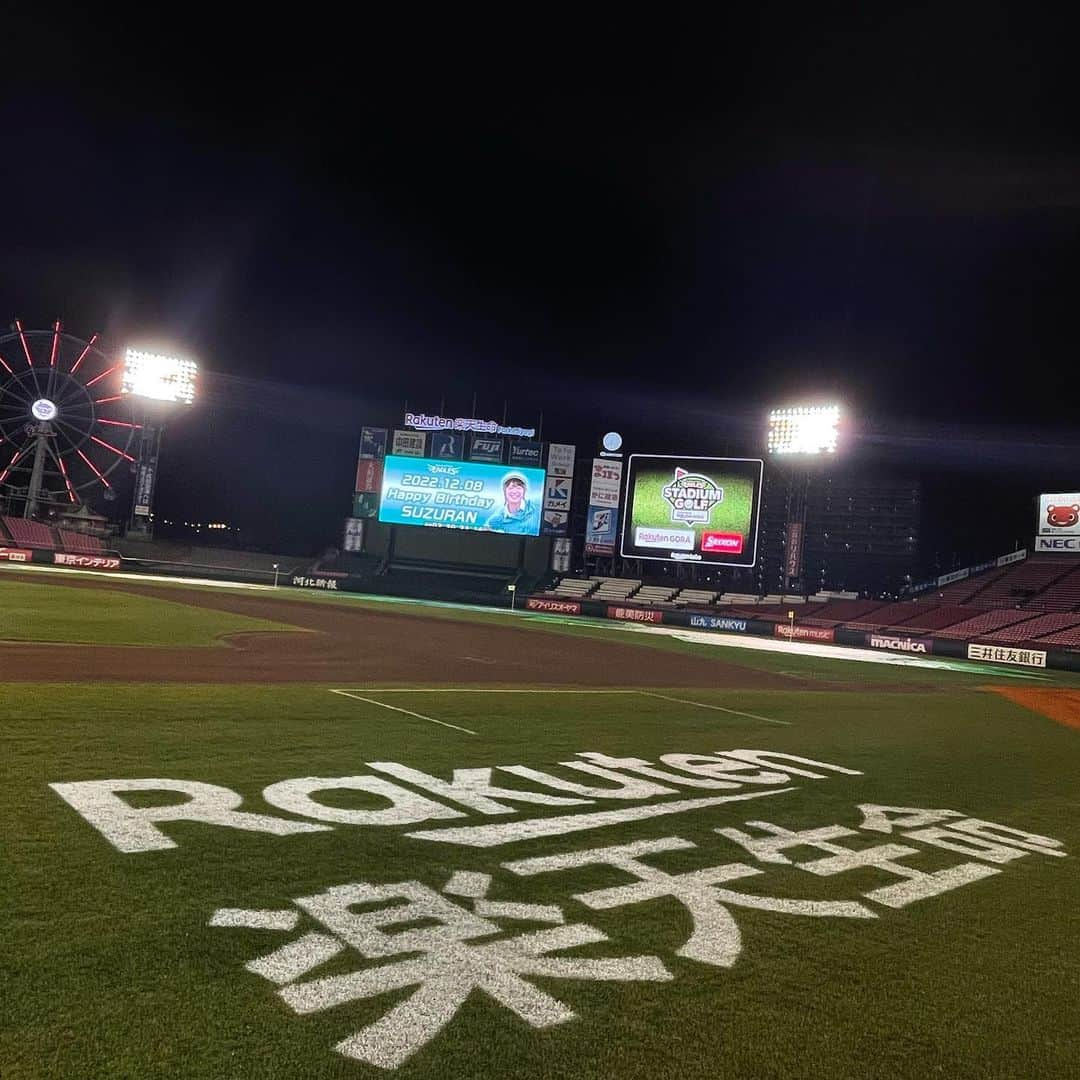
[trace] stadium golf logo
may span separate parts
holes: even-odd
[[[239,927],[269,935],[267,950],[245,964],[247,971],[272,983],[283,1006],[301,1016],[333,1009],[343,1025],[336,1052],[370,1066],[394,1070],[435,1039],[476,991],[537,1030],[565,1024],[576,1017],[560,988],[570,981],[671,982],[695,964],[724,970],[736,964],[744,948],[736,913],[749,909],[776,916],[778,931],[790,917],[871,920],[1001,874],[1011,863],[1034,855],[1061,859],[1066,853],[1060,841],[951,810],[860,803],[849,821],[796,829],[759,819],[711,827],[694,841],[675,834],[613,843],[592,839],[530,856],[518,849],[481,873],[467,858],[430,881],[383,879],[368,869],[269,909],[221,907],[208,911],[208,934]],[[157,824],[181,820],[283,836],[328,830],[339,825],[404,825],[481,816],[512,817],[516,804],[578,808],[538,817],[407,831],[405,837],[477,849],[613,826],[794,791],[793,777],[825,782],[831,774],[861,776],[855,769],[774,751],[732,750],[706,754],[666,754],[657,763],[590,752],[558,764],[575,778],[518,765],[454,770],[448,781],[392,761],[367,763],[372,774],[279,781],[263,790],[265,803],[308,820],[238,810],[243,797],[227,788],[181,780],[106,780],[51,784],[52,788],[120,851],[136,853],[177,847]],[[658,902],[689,917],[690,932],[676,949],[660,940],[625,948],[597,925],[604,912]],[[391,803],[380,811],[317,803],[313,794],[338,790],[364,791]],[[344,1006],[403,992],[374,1022],[358,1025]],[[187,802],[134,807],[119,796],[130,791],[174,792]],[[540,877],[558,883],[560,903],[534,902],[526,881]],[[800,888],[770,880],[777,867],[799,872]],[[494,771],[510,774],[530,786],[499,787]],[[842,896],[821,896],[821,878],[835,882]],[[607,800],[623,804],[615,809],[594,807]]]
[[[671,520],[689,525],[707,523],[714,507],[724,500],[724,489],[709,478],[701,474],[696,474],[680,467],[675,467],[673,481],[662,488],[663,498],[671,505]]]

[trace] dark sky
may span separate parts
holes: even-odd
[[[167,432],[158,513],[233,520],[279,543],[308,550],[333,540],[346,510],[360,424],[395,421],[405,406],[468,413],[475,392],[482,412],[525,425],[544,412],[544,436],[587,444],[613,426],[637,449],[759,452],[763,411],[803,393],[838,395],[852,410],[851,459],[922,470],[942,545],[997,548],[1009,529],[1030,533],[1027,498],[1039,490],[1076,490],[1080,457],[1075,299],[1080,243],[1080,184],[1071,46],[1065,30],[1028,9],[986,6],[961,18],[932,6],[884,16],[875,7],[802,16],[763,7],[727,21],[581,23],[535,8],[493,21],[432,23],[418,8],[395,28],[324,11],[224,25],[215,8],[104,21],[100,11],[59,21],[7,12],[0,120],[7,151],[0,180],[6,227],[0,247],[0,308],[42,327],[59,314],[73,333],[169,343],[199,358],[206,372],[202,401]],[[992,522],[948,532],[951,490],[970,511],[994,500]]]

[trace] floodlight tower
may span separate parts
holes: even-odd
[[[153,531],[153,495],[156,482],[161,441],[166,421],[180,409],[191,406],[194,402],[197,365],[193,360],[128,347],[125,353],[120,395],[129,397],[137,404],[141,425],[135,470],[135,482],[128,528],[128,535],[149,539]]]
[[[772,409],[768,417],[767,450],[771,459],[782,465],[787,482],[785,513],[785,537],[781,580],[784,592],[790,591],[796,581],[803,579],[803,552],[805,548],[807,505],[812,462],[837,455],[842,408],[836,404],[821,405],[805,405]]]

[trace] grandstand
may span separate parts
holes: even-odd
[[[765,622],[786,622],[792,610],[801,625],[830,629],[932,635],[948,640],[998,644],[1035,644],[1080,648],[1080,566],[1066,557],[1036,555],[965,579],[918,598],[887,602],[824,594],[807,597],[760,596],[647,584],[637,579],[613,577],[564,577],[539,595],[562,599],[591,600],[701,612],[715,611]]]
[[[14,516],[5,516],[0,518],[3,528],[11,542],[20,547],[34,549],[55,550],[60,547],[52,531],[48,526],[36,521]]]

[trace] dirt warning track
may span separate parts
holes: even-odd
[[[423,615],[422,610],[382,611],[354,605],[276,599],[262,594],[234,594],[71,579],[62,583],[73,588],[108,588],[173,602],[272,620],[300,631],[227,635],[220,647],[187,648],[16,643],[0,643],[0,681],[235,683],[439,684],[593,686],[675,686],[744,689],[821,689],[820,683],[769,674],[708,658],[689,656],[660,649],[545,631]]]

